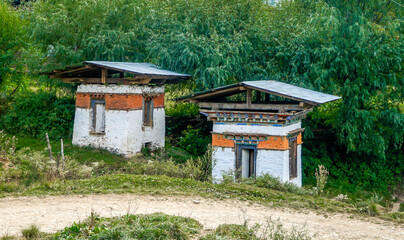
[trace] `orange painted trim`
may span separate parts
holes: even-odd
[[[142,109],[143,101],[143,96],[141,95],[118,95],[109,94],[105,95],[105,101],[106,107],[105,105],[106,110],[129,110]]]
[[[288,150],[289,148],[289,142],[286,136],[270,136],[268,140],[263,141],[259,142],[258,146],[256,147],[259,149],[265,149],[284,150]]]
[[[234,141],[229,139],[227,139],[221,134],[212,134],[212,146],[227,147],[235,147]]]
[[[89,109],[91,106],[91,99],[95,97],[98,98],[103,98],[105,101],[105,106],[106,110],[141,110],[143,107],[143,95],[139,94],[108,94],[86,93],[76,93],[76,107]],[[154,108],[160,108],[164,107],[164,94],[160,94],[153,98]]]
[[[288,150],[289,148],[289,141],[286,136],[268,136],[268,140],[263,141],[259,141],[258,144],[257,148],[259,149],[278,150]],[[224,134],[214,134],[216,133],[212,134],[212,144],[213,146],[224,147],[231,147],[231,148],[235,147],[235,143],[234,140],[228,139],[226,139]]]
[[[80,108],[84,108],[89,109],[90,107],[90,95],[83,94],[77,93],[76,96],[76,107]]]
[[[302,138],[302,133],[298,133],[300,134],[297,136],[297,144],[299,145],[303,143]]]
[[[163,107],[164,107],[164,100],[165,102],[164,96],[166,95],[162,94],[159,94],[161,95],[157,95],[154,99],[154,108]]]

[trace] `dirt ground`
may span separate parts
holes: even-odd
[[[159,212],[168,214],[194,218],[202,224],[205,230],[212,229],[223,223],[243,224],[246,220],[249,224],[259,223],[265,225],[267,218],[279,219],[286,229],[304,229],[316,239],[404,239],[404,226],[395,224],[377,219],[358,219],[346,214],[337,214],[319,215],[311,211],[299,212],[287,209],[277,209],[235,200],[215,200],[196,197],[188,197],[142,196],[130,194],[108,194],[106,195],[76,195],[64,196],[4,198],[0,200],[0,236],[11,235],[19,235],[22,229],[35,223],[43,232],[55,232],[73,223],[86,219],[92,211],[103,217],[117,216],[128,214],[145,214]]]

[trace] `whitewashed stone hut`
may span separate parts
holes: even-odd
[[[82,83],[78,87],[76,94],[76,106],[73,135],[73,145],[90,146],[105,149],[129,157],[140,151],[142,147],[155,148],[165,147],[165,135],[164,84],[175,84],[192,76],[159,69],[154,65],[146,63],[86,61],[82,65],[66,67],[65,69],[57,69],[47,75],[51,78],[58,78],[65,82],[74,83]]]
[[[314,91],[277,81],[247,81],[192,94],[178,99],[178,101],[193,102],[200,106],[200,112],[207,116],[209,120],[214,122],[212,134],[213,157],[213,169],[212,176],[215,181],[220,181],[225,173],[236,172],[235,177],[249,177],[262,175],[267,173],[279,178],[285,182],[289,181],[299,186],[302,186],[302,170],[301,157],[302,135],[304,130],[301,126],[301,120],[316,106],[339,99],[339,97]]]

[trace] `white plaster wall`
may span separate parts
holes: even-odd
[[[78,86],[77,93],[90,93],[103,94],[107,93],[118,94],[125,94],[130,93],[134,94],[153,93],[164,93],[164,86],[143,86],[121,85],[102,85],[92,84],[89,84],[85,85],[80,85]]]
[[[164,147],[165,143],[165,112],[164,108],[155,108],[153,112],[153,127],[144,127],[143,140],[143,142],[151,142],[153,148],[160,148]]]
[[[115,153],[126,155],[128,147],[127,137],[128,133],[127,128],[128,130],[127,111],[122,110],[122,111],[115,110],[113,111],[105,111],[105,135],[96,135],[90,134],[91,129],[92,125],[92,110],[88,109],[76,108],[75,120],[73,134],[73,144],[81,146],[89,146],[97,148],[103,148]],[[138,109],[137,112],[141,112]]]
[[[289,181],[296,185],[300,187],[302,186],[302,179],[301,156],[301,145],[298,145],[298,159],[297,178],[290,180],[289,177],[289,150],[285,150],[281,151],[277,150],[269,150],[259,149],[257,150],[256,167],[256,172],[257,176],[261,176],[265,174],[269,174],[275,177],[278,177],[281,181],[285,182]],[[236,157],[235,153],[232,148],[214,147],[214,151],[212,155],[213,159],[213,163],[212,176],[214,182],[220,182],[223,178],[223,174],[235,171],[235,165]]]
[[[270,150],[259,149],[257,152],[256,165],[257,176],[260,176],[265,174],[269,174],[275,177],[277,177],[284,181],[286,180],[285,177],[288,178],[289,174],[285,175],[284,168],[285,170],[285,159],[288,159],[288,150],[284,151]]]
[[[249,134],[251,133],[267,135],[285,136],[291,131],[301,128],[301,121],[287,126],[277,126],[266,124],[248,124],[226,123],[215,123],[213,126],[213,132],[216,133],[227,133],[225,132],[236,133]]]
[[[142,128],[143,118],[143,111],[141,110],[134,110],[130,111],[127,111],[127,117],[128,124],[130,127],[126,130],[128,135],[127,136],[127,148],[125,154],[128,158],[132,156],[136,153],[140,151],[143,146],[143,136],[144,136]]]
[[[126,157],[130,157],[139,152],[146,142],[151,142],[153,148],[159,148],[164,147],[165,141],[165,112],[164,108],[154,108],[153,113],[153,127],[143,127],[143,110],[105,110],[105,135],[96,135],[90,134],[92,126],[92,109],[76,108],[73,136],[73,144],[81,146],[89,146],[106,149],[112,152],[124,155]],[[164,93],[164,87],[135,86],[121,85],[80,85],[77,92],[104,93],[135,93],[139,94],[146,93]]]
[[[76,108],[75,113],[72,144],[82,146],[88,145],[90,140],[88,138],[89,132],[90,126],[91,128],[90,115],[92,110],[90,109]]]
[[[235,153],[232,148],[222,147],[215,147],[217,146],[213,147],[212,160],[212,166],[213,164],[212,172],[212,176],[213,182],[220,182],[223,178],[223,174],[229,173],[230,172],[234,173],[235,171]]]

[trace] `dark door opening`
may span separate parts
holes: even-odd
[[[256,176],[256,160],[257,150],[256,145],[237,145],[236,164],[236,178],[247,178],[251,177]]]

